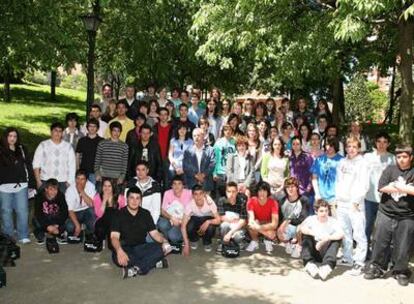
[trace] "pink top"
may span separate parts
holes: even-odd
[[[102,210],[102,201],[99,193],[97,193],[94,197],[93,202],[96,219],[97,220],[103,216],[105,210]],[[126,203],[125,198],[123,195],[119,195],[118,198],[118,209],[120,209],[126,206]]]
[[[162,209],[167,211],[173,203],[177,201],[182,204],[184,208],[188,205],[192,198],[192,194],[191,190],[185,189],[184,188],[180,197],[176,197],[172,189],[165,191],[162,203]]]
[[[191,200],[185,210],[185,214],[188,216],[195,216],[199,217],[208,216],[215,216],[213,215],[217,213],[217,207],[215,203],[210,196],[207,195],[204,203],[202,207],[201,208],[197,206],[194,200]]]

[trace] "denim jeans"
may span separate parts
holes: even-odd
[[[128,256],[129,260],[128,266],[138,266],[142,275],[146,274],[153,268],[155,268],[156,263],[164,258],[164,254],[160,244],[156,243],[146,243],[133,246],[122,245],[122,248]],[[112,256],[114,263],[118,266],[120,266],[118,262],[116,252],[112,251]]]
[[[90,173],[89,175],[88,173],[88,180],[95,185],[96,185],[96,177],[94,173]]]
[[[16,212],[16,225],[18,241],[19,240],[29,237],[29,233],[28,218],[29,214],[28,201],[28,188],[24,188],[19,191],[15,193],[0,192],[1,211],[3,227],[2,232],[11,237],[14,237],[13,210]]]
[[[165,218],[161,217],[160,217],[157,224],[158,229],[159,229],[164,236],[165,237],[172,243],[180,243],[184,240],[183,239],[180,227],[174,226],[172,226],[169,220]]]
[[[33,232],[34,235],[37,240],[42,240],[47,232],[47,227],[42,227],[36,218],[33,218],[32,220]],[[59,225],[58,229],[59,231],[59,235],[61,235],[65,230],[65,225]],[[57,225],[58,225],[58,223],[54,223]],[[54,225],[52,222],[51,225]]]
[[[75,212],[77,219],[80,224],[85,224],[86,226],[86,230],[89,232],[94,232],[94,228],[95,218],[94,210],[93,208],[89,208],[87,209]],[[75,230],[75,226],[71,219],[69,217],[66,223],[66,229],[69,235],[73,235],[73,234]]]
[[[366,225],[366,230],[365,228],[366,237],[369,244],[370,242],[371,236],[373,231],[374,225],[377,215],[379,204],[380,203],[372,201],[366,200],[365,201],[365,205]]]
[[[213,218],[210,216],[199,217],[195,216],[191,216],[190,220],[188,221],[187,228],[188,237],[191,242],[196,242],[199,240],[200,236],[197,232],[202,224],[206,221]],[[201,236],[203,241],[203,245],[209,245],[212,243],[212,239],[215,233],[215,228],[217,228],[213,225],[209,225],[207,229],[204,234],[204,235]]]
[[[220,225],[220,235],[222,239],[234,226],[238,225],[238,223],[234,223],[222,222]],[[241,244],[242,240],[243,241],[245,237],[244,229],[236,231],[233,235],[232,238],[237,244]]]
[[[338,207],[337,212],[337,218],[340,223],[342,227],[344,232],[343,245],[343,260],[346,260],[348,262],[354,262],[359,265],[363,266],[366,258],[368,246],[367,245],[367,241],[365,233],[365,207],[362,205],[358,211],[352,206],[348,208]],[[355,254],[353,254],[353,240],[355,240],[357,244],[355,251]]]

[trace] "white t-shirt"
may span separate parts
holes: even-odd
[[[68,208],[69,211],[73,211],[75,212],[84,210],[88,208],[90,208],[89,207],[79,194],[76,187],[76,184],[73,184],[66,190],[65,197]],[[85,187],[85,192],[92,200],[96,194],[95,185],[89,181],[87,181]]]
[[[332,217],[328,217],[328,220],[325,222],[320,222],[317,217],[317,215],[314,215],[307,217],[303,223],[302,222],[302,226],[306,227],[311,230],[312,230],[315,236],[315,240],[317,241],[336,233],[340,232],[344,232],[343,231],[340,224],[336,219]]]

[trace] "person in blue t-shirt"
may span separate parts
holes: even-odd
[[[335,215],[334,201],[335,197],[336,171],[339,162],[343,157],[338,153],[339,149],[339,140],[336,138],[327,138],[325,142],[325,153],[317,158],[314,162],[311,168],[312,178],[312,184],[314,189],[315,195],[315,201],[322,199],[330,203],[331,207],[332,214]]]

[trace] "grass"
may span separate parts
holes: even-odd
[[[20,132],[23,142],[29,149],[33,153],[39,142],[47,138],[50,133],[49,127],[52,122],[59,121],[64,123],[65,115],[70,112],[76,112],[84,121],[85,115],[85,108],[86,92],[79,91],[61,88],[56,88],[56,101],[50,100],[50,87],[36,84],[11,85],[12,102],[7,103],[0,99],[0,133],[2,133],[6,127],[16,127]],[[2,94],[3,90],[0,90],[0,94]]]

